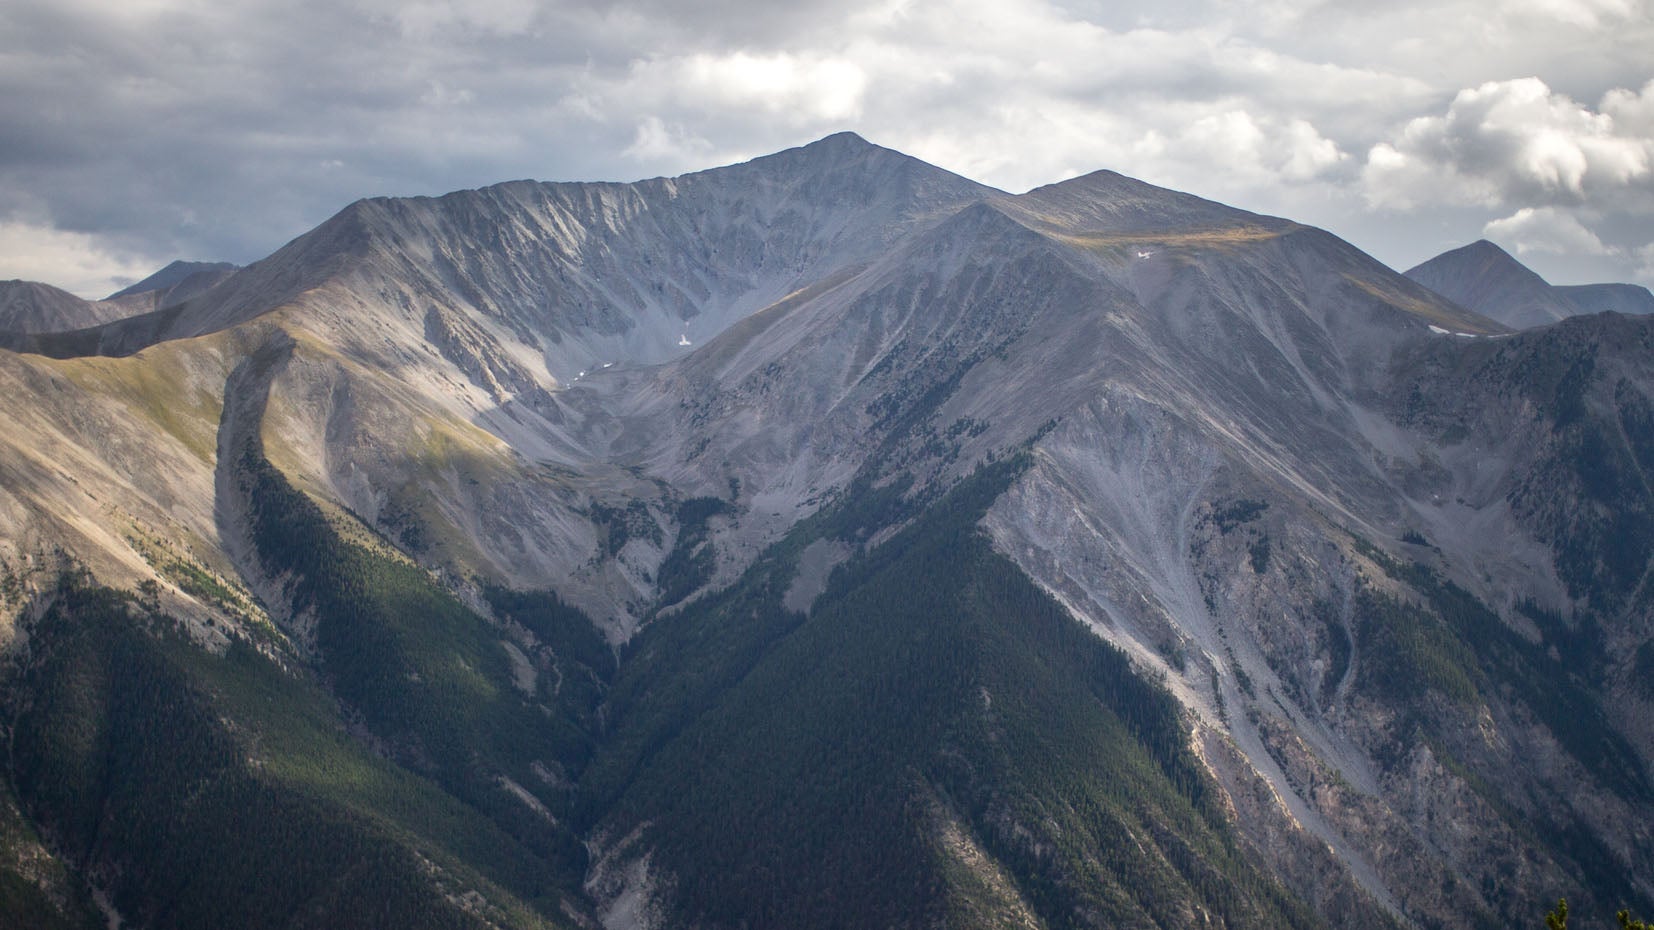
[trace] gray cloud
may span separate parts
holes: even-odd
[[[1102,167],[1329,227],[1398,266],[1480,235],[1491,222],[1544,242],[1604,243],[1588,267],[1628,278],[1645,268],[1650,223],[1623,206],[1638,181],[1628,153],[1654,136],[1654,102],[1645,50],[1654,44],[1649,0],[1516,0],[1491,11],[1484,2],[1404,3],[1379,10],[1339,0],[1197,0],[1139,5],[1080,0],[874,0],[780,4],[727,0],[689,6],[661,0],[359,0],[353,3],[257,0],[13,0],[0,11],[0,273],[41,278],[93,295],[175,257],[252,261],[362,195],[436,193],[518,177],[621,180],[704,168],[790,146],[845,128],[1002,188],[1017,190]],[[1540,123],[1584,153],[1583,174],[1560,153],[1545,162],[1534,136],[1499,135],[1497,120],[1530,74],[1541,82]],[[1579,254],[1544,252],[1554,278]]]

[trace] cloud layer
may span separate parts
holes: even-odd
[[[1402,267],[1486,233],[1528,253],[1553,280],[1647,275],[1654,145],[1654,13],[1649,0],[1519,0],[1491,9],[1483,2],[1402,3],[1377,11],[1335,0],[1175,0],[1151,5],[1072,0],[807,0],[799,3],[549,0],[216,0],[15,0],[0,8],[0,217],[6,235],[0,247],[0,276],[43,278],[94,296],[174,257],[249,262],[362,195],[435,193],[520,177],[623,180],[704,168],[795,145],[844,128],[993,185],[1015,191],[1105,167],[1243,206],[1319,223]]]

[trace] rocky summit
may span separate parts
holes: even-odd
[[[1385,928],[1535,925],[1560,896],[1578,913],[1654,912],[1654,584],[1654,318],[1571,308],[1537,321],[1490,246],[1398,274],[1330,233],[1101,171],[1013,196],[845,134],[742,164],[631,184],[515,182],[433,198],[363,200],[247,268],[177,264],[137,291],[90,303],[38,284],[8,283],[0,323],[0,708],[0,925],[50,927],[1068,927]]]

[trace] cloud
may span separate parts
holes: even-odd
[[[0,278],[46,281],[87,299],[100,299],[149,275],[158,268],[142,257],[109,252],[94,235],[67,232],[17,221],[0,222]]]
[[[1641,124],[1654,84],[1638,95],[1621,89],[1608,94],[1598,112],[1550,90],[1538,77],[1489,82],[1458,93],[1444,115],[1419,117],[1409,122],[1397,138],[1371,148],[1363,176],[1366,197],[1375,206],[1409,209],[1440,202],[1496,207],[1515,203],[1561,205],[1604,204],[1630,197],[1645,198],[1654,162],[1654,139]]]
[[[638,125],[632,143],[620,153],[627,158],[643,162],[657,162],[692,163],[697,160],[704,160],[712,149],[711,143],[700,137],[690,134],[680,126],[667,124],[658,117],[650,116],[643,119]]]
[[[807,127],[851,120],[858,114],[868,80],[858,64],[844,57],[832,55],[758,54],[742,51],[726,54],[700,54],[635,62],[624,83],[636,103],[645,103],[656,111],[682,114],[738,112]]]
[[[1538,252],[1560,254],[1607,255],[1612,251],[1595,233],[1585,227],[1575,216],[1552,207],[1522,208],[1511,216],[1491,221],[1484,226],[1483,233],[1487,238],[1514,246],[1518,253],[1525,254]]]
[[[1380,251],[1417,240],[1392,221],[1398,209],[1451,222],[1464,238],[1523,207],[1588,208],[1628,228],[1638,221],[1612,212],[1648,188],[1646,140],[1654,136],[1654,97],[1645,52],[1654,42],[1653,0],[1517,0],[1498,17],[1471,0],[1409,1],[1385,7],[1318,0],[1175,0],[1102,4],[1087,0],[714,0],[692,5],[658,0],[137,0],[14,0],[0,6],[0,219],[82,236],[103,255],[254,261],[360,196],[431,194],[513,178],[616,180],[697,170],[774,151],[844,129],[1010,191],[1106,167],[1246,207],[1371,235],[1357,244]],[[1581,222],[1612,248],[1627,250],[1639,231],[1610,233],[1582,213]],[[1513,71],[1541,75],[1533,87],[1504,79]]]
[[[1628,19],[1636,14],[1640,5],[1636,0],[1521,0],[1516,6],[1522,11],[1561,23],[1588,28],[1595,28],[1604,24]]]
[[[914,1],[861,7],[814,47],[798,42],[783,52],[742,48],[715,54],[689,46],[639,57],[623,71],[594,71],[570,98],[595,119],[626,121],[629,158],[661,157],[651,167],[668,172],[707,165],[679,160],[683,146],[661,144],[660,126],[709,142],[696,151],[749,157],[845,128],[998,187],[1017,191],[1106,166],[1221,197],[1324,179],[1347,162],[1339,126],[1371,124],[1348,117],[1350,99],[1377,101],[1387,117],[1426,96],[1423,82],[1407,77],[1307,60],[1198,28],[1180,31],[1100,26],[1069,9],[1040,2]]]

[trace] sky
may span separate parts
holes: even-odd
[[[1557,284],[1626,280],[1654,286],[1654,0],[1361,0],[792,0],[630,0],[0,0],[0,277],[42,281],[99,298],[176,259],[250,263],[363,196],[436,194],[508,180],[633,180],[735,163],[845,130],[1012,193],[1104,168],[1179,190],[1324,227],[1402,270],[1445,250],[1487,237]]]

